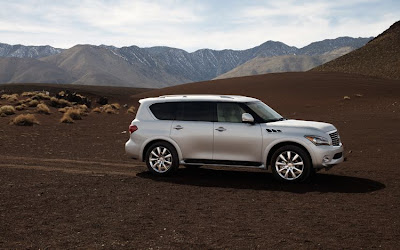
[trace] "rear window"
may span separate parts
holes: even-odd
[[[175,120],[176,108],[177,104],[175,103],[168,102],[166,103],[156,103],[150,106],[150,109],[151,111],[157,119],[162,120]]]

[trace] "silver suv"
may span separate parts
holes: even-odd
[[[242,166],[266,169],[270,166],[273,174],[279,180],[290,182],[307,180],[316,170],[330,167],[343,161],[343,147],[337,129],[332,125],[327,123],[285,119],[271,108],[259,100],[250,97],[225,95],[173,95],[142,99],[136,117],[129,126],[130,138],[125,145],[126,153],[131,157],[146,162],[150,172],[159,175],[169,175],[181,165],[188,167],[194,167],[204,165],[231,166]]]

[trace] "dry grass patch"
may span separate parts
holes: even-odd
[[[46,104],[42,103],[40,103],[39,105],[38,103],[36,110],[38,113],[49,114],[50,114],[50,110],[48,106]]]
[[[14,118],[11,122],[12,124],[20,126],[32,126],[35,124],[39,124],[39,123],[36,118],[33,114],[21,114]]]
[[[134,106],[130,106],[127,111],[127,113],[135,113],[136,109]]]
[[[50,100],[50,106],[54,107],[61,108],[69,106],[72,106],[72,104],[68,101],[64,99],[59,99],[55,97],[51,97]]]
[[[27,107],[27,105],[23,104],[19,104],[21,105],[17,105],[15,108],[16,110],[21,111],[26,109]]]
[[[15,114],[15,108],[13,106],[9,105],[5,105],[0,107],[0,116],[2,117],[6,117],[4,116]]]
[[[26,97],[31,97],[37,94],[35,93],[37,92],[23,92],[21,95],[21,96]]]
[[[118,103],[115,103],[111,104],[111,107],[114,109],[119,110],[120,108],[120,104]]]
[[[95,108],[91,110],[93,111],[91,112],[96,113],[101,113],[102,112],[100,108],[98,107]]]
[[[1,99],[4,99],[8,101],[9,102],[14,102],[18,101],[18,94],[3,94],[2,96],[1,94]]]
[[[64,114],[60,121],[62,123],[74,123],[74,120],[80,120],[82,119],[81,115],[81,111],[79,109],[75,109],[69,108]]]
[[[38,100],[29,100],[31,101],[27,102],[27,105],[30,107],[38,107],[36,106],[40,103],[39,102]]]
[[[49,95],[49,94],[41,92],[38,93],[32,97],[33,99],[46,100],[50,100],[51,98]]]
[[[118,114],[118,110],[117,109],[112,106],[114,105],[108,104],[104,105],[101,108],[102,112],[109,114]]]

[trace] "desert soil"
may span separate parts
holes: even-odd
[[[288,118],[324,121],[332,123],[338,128],[345,146],[347,161],[328,171],[321,171],[310,184],[283,184],[275,181],[269,171],[215,167],[204,167],[195,170],[180,168],[173,177],[152,177],[143,163],[128,158],[124,151],[124,144],[130,134],[125,132],[134,115],[127,113],[123,107],[118,114],[89,114],[73,124],[60,124],[61,113],[52,107],[52,115],[37,114],[40,125],[25,128],[8,124],[15,115],[0,118],[0,248],[101,248],[110,249],[131,248],[148,249],[169,248],[190,249],[230,248],[234,249],[275,248],[307,249],[370,248],[397,249],[400,242],[400,219],[398,215],[400,196],[400,131],[400,82],[350,75],[324,73],[290,73],[198,83],[152,91],[92,87],[84,92],[93,96],[109,96],[112,102],[133,105],[139,97],[175,93],[199,93],[244,94],[260,98]],[[31,85],[13,87],[0,85],[0,91],[17,92],[46,87]],[[0,99],[0,106],[7,102]]]

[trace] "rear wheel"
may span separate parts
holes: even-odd
[[[154,144],[149,147],[146,153],[146,164],[150,172],[157,175],[169,175],[177,169],[179,165],[179,161],[177,153],[174,147],[168,143],[164,142],[159,142]]]
[[[289,182],[303,182],[310,178],[314,172],[312,165],[311,160],[307,153],[301,148],[293,145],[289,145],[279,148],[273,155],[271,161],[271,166],[274,177],[280,181]]]

